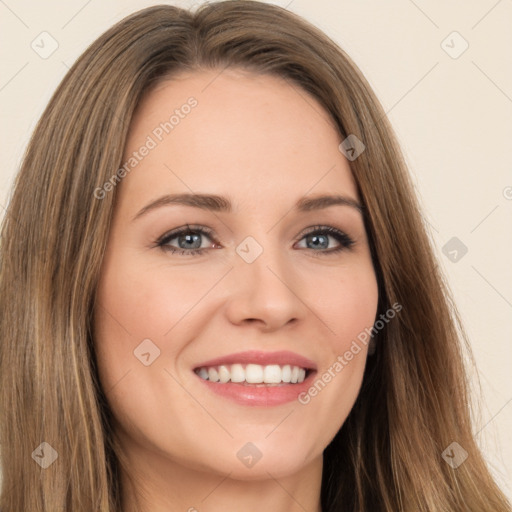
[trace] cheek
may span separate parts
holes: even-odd
[[[372,328],[376,316],[378,303],[378,286],[372,264],[365,263],[341,269],[322,275],[317,273],[315,277],[315,286],[310,286],[314,293],[308,294],[308,301],[324,325],[326,334],[331,333],[326,338],[331,350],[341,353],[348,349],[353,341],[367,328]]]
[[[336,417],[338,422],[347,415],[357,396],[362,380],[366,363],[369,338],[369,333],[374,325],[378,304],[378,286],[372,264],[364,264],[341,271],[327,279],[323,279],[324,285],[322,292],[312,298],[312,304],[318,304],[317,314],[327,327],[323,339],[324,357],[317,373],[315,382],[321,381],[311,393],[310,399],[322,393],[322,399],[316,401],[315,407],[321,403],[333,405],[330,409],[332,417]]]
[[[95,320],[95,348],[101,382],[104,389],[116,388],[117,393],[122,386],[116,385],[129,371],[131,379],[140,374],[141,383],[134,388],[134,396],[141,393],[145,384],[155,383],[164,369],[179,372],[176,365],[188,343],[204,328],[217,305],[206,295],[225,273],[228,268],[222,264],[213,268],[203,265],[185,264],[172,266],[163,259],[156,263],[139,251],[117,250],[115,257],[106,257],[98,290]],[[136,358],[138,353],[147,353],[139,347],[148,347],[147,340],[151,340],[149,347],[158,356],[147,368]]]
[[[128,257],[118,258],[116,262],[105,266],[101,287],[98,294],[98,303],[110,313],[112,318],[106,322],[111,328],[110,340],[118,337],[114,332],[119,332],[124,338],[129,333],[135,338],[150,338],[161,339],[187,312],[210,287],[209,280],[201,277],[202,273],[177,267],[171,271],[167,265],[150,265],[136,257]]]

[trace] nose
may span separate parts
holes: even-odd
[[[304,315],[307,310],[303,297],[304,291],[289,264],[285,260],[285,256],[282,252],[274,251],[264,248],[263,253],[250,263],[237,255],[235,265],[230,277],[230,293],[227,308],[227,314],[231,322],[236,325],[255,324],[265,332],[279,329],[286,325],[297,323]]]

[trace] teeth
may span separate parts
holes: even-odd
[[[263,381],[266,383],[280,383],[282,380],[282,371],[279,365],[269,365],[264,367],[263,372]]]
[[[247,364],[245,371],[245,379],[247,383],[261,383],[264,381],[263,376],[263,368],[261,365],[251,364]]]
[[[249,364],[245,365],[239,364],[233,364],[231,365],[221,365],[217,367],[201,367],[195,371],[202,379],[223,383],[229,382],[238,383],[246,382],[250,384],[259,384],[302,383],[305,379],[307,369],[296,366],[286,365],[268,365],[264,366],[256,364]]]
[[[244,382],[245,380],[245,371],[241,364],[235,364],[231,365],[231,382],[237,383]]]
[[[219,376],[217,371],[214,367],[210,367],[208,370],[208,376],[209,380],[215,382],[219,381]]]
[[[202,379],[207,380],[209,376],[207,369],[203,367],[199,369],[198,374]]]
[[[219,375],[219,379],[221,383],[225,383],[229,381],[230,379],[230,373],[229,369],[225,366],[219,366],[218,375]]]

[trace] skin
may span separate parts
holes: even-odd
[[[251,349],[266,351],[291,350],[316,362],[319,378],[350,346],[360,332],[374,324],[379,294],[362,217],[357,209],[343,204],[298,214],[292,210],[299,197],[336,193],[360,201],[348,162],[338,148],[342,139],[320,104],[306,92],[279,78],[230,69],[183,74],[161,83],[142,100],[133,120],[125,153],[126,159],[144,143],[155,128],[193,95],[199,103],[118,185],[116,204],[98,289],[95,316],[95,342],[100,378],[116,422],[115,429],[127,458],[134,487],[128,485],[128,472],[122,471],[124,510],[159,511],[319,511],[323,452],[347,417],[360,391],[367,355],[366,345],[306,406],[296,401],[273,407],[254,407],[237,404],[210,391],[192,370],[199,363],[218,356]],[[132,220],[142,207],[166,193],[214,193],[231,199],[233,212],[215,212],[182,205],[164,205]],[[200,235],[202,255],[173,254],[154,245],[159,236],[188,224],[210,227],[214,236]],[[353,238],[353,246],[328,255],[341,242],[325,233],[318,248],[307,234],[314,225],[333,226]],[[247,236],[253,236],[264,252],[249,264],[235,250]],[[161,354],[147,367],[133,353],[143,339],[151,339]],[[248,441],[257,446],[263,456],[253,467],[245,467],[236,454]],[[168,242],[175,247],[197,247],[181,237]],[[140,496],[139,508],[134,505],[134,496]]]

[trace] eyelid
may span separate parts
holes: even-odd
[[[186,224],[186,225],[171,230],[166,232],[162,235],[155,241],[155,245],[159,245],[163,243],[168,239],[171,239],[185,232],[191,231],[192,232],[199,232],[207,235],[211,238],[215,237],[214,236],[214,231],[206,226],[198,225],[194,225]]]
[[[301,233],[297,239],[300,240],[304,237],[310,234],[313,234],[317,232],[326,232],[328,233],[344,235],[347,239],[351,239],[352,243],[354,243],[354,241],[344,230],[328,225],[319,224],[306,228],[306,230]]]

